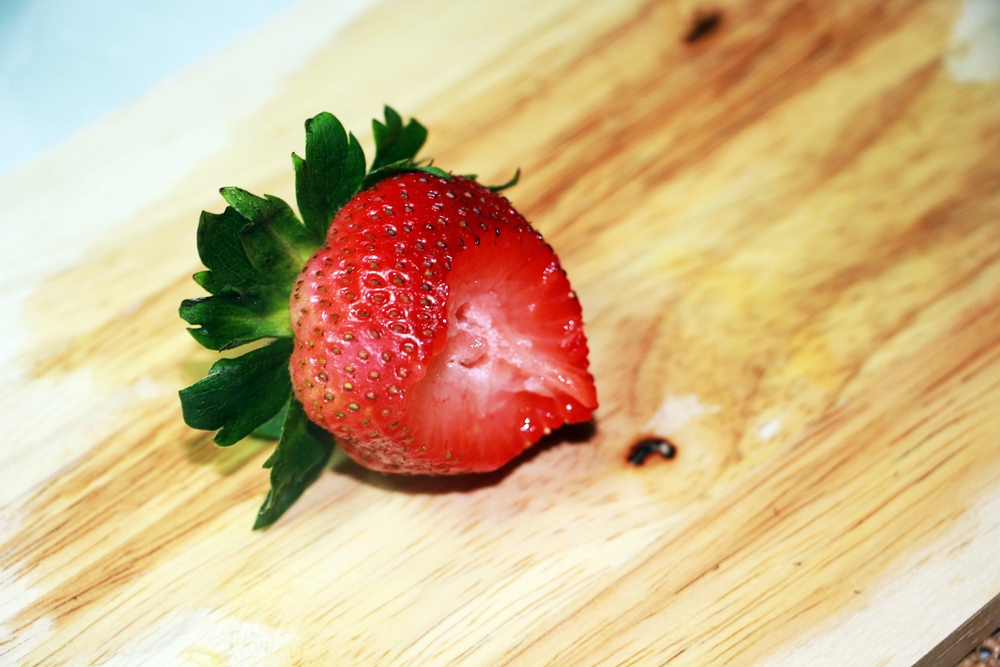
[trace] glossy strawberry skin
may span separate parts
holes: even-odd
[[[502,466],[549,431],[563,424],[589,420],[597,404],[592,378],[587,371],[587,351],[579,304],[553,251],[503,197],[466,178],[448,180],[416,171],[383,180],[350,200],[332,221],[324,247],[313,256],[298,279],[291,300],[291,318],[296,341],[290,364],[293,390],[310,419],[333,433],[346,453],[366,467],[392,472],[439,474],[488,471]]]

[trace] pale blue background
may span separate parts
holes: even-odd
[[[295,4],[296,0],[107,0],[0,0],[0,177],[18,167],[67,136],[133,100],[158,83],[220,49]]]

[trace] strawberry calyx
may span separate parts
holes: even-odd
[[[270,491],[257,516],[253,529],[269,527],[296,501],[327,465],[336,445],[331,433],[310,421],[292,392],[288,365],[294,343],[288,305],[296,278],[308,260],[323,244],[332,219],[351,198],[387,178],[407,172],[424,172],[450,181],[453,177],[428,161],[413,161],[427,138],[427,130],[413,118],[406,123],[396,111],[386,105],[384,121],[372,120],[377,153],[366,172],[366,157],[356,138],[332,114],[324,112],[306,121],[305,158],[291,154],[296,177],[296,198],[301,220],[287,203],[271,195],[259,197],[239,188],[229,187],[219,190],[228,205],[222,214],[201,213],[196,237],[199,256],[206,268],[192,277],[210,296],[183,300],[179,313],[197,342],[208,349],[226,351],[257,343],[238,356],[218,360],[203,379],[180,391],[183,419],[192,428],[217,431],[213,440],[220,446],[230,446],[249,436],[278,439],[277,448],[263,466],[270,469]],[[499,190],[516,184],[519,171],[510,182],[490,189]]]

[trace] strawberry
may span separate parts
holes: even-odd
[[[291,300],[296,345],[290,360],[293,391],[309,418],[334,434],[345,452],[366,467],[393,472],[443,474],[490,471],[500,467],[557,426],[589,420],[596,405],[596,392],[587,367],[587,346],[582,327],[580,306],[552,249],[504,197],[465,177],[446,178],[414,171],[389,178],[355,196],[334,218],[323,248],[311,258],[297,281]]]
[[[517,182],[491,188],[413,159],[427,135],[415,119],[404,125],[399,115],[386,106],[385,122],[373,121],[377,152],[368,172],[359,143],[327,112],[306,121],[306,159],[293,154],[300,221],[283,200],[226,187],[221,192],[229,205],[222,214],[203,213],[198,226],[198,253],[207,268],[193,277],[211,295],[182,302],[180,312],[196,341],[213,350],[226,350],[265,340],[237,357],[219,359],[205,378],[180,392],[184,420],[192,427],[216,431],[215,443],[228,447],[251,435],[280,439],[265,467],[271,470],[271,489],[254,526],[264,528],[278,519],[326,468],[336,444],[362,465],[381,471],[417,474],[450,474],[496,470],[557,426],[589,420],[597,403],[579,304],[553,250],[498,191]]]

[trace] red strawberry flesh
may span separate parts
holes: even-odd
[[[291,359],[293,391],[311,419],[333,433],[346,453],[366,467],[393,472],[441,474],[490,471],[501,467],[551,430],[564,424],[589,420],[597,404],[593,379],[587,371],[587,346],[582,327],[580,306],[553,251],[503,197],[466,178],[445,179],[414,171],[381,181],[346,204],[331,223],[326,245],[309,261],[294,289],[290,306],[297,343]]]

